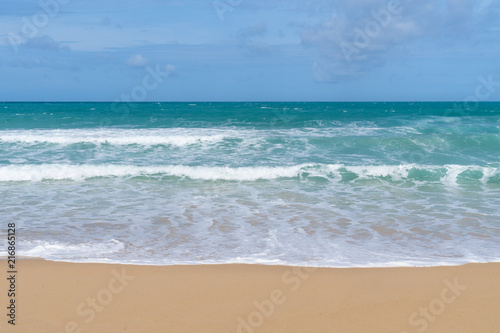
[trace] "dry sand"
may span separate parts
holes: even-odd
[[[8,282],[5,278],[0,285],[3,313],[0,325],[0,332],[44,333],[83,332],[148,332],[333,332],[394,333],[433,332],[446,333],[475,332],[500,333],[500,263],[470,264],[463,266],[423,268],[383,268],[311,269],[276,266],[246,265],[154,266],[58,263],[40,260],[22,260],[17,264],[16,297],[16,326],[8,324]]]

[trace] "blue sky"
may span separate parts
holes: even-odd
[[[483,88],[480,100],[500,100],[500,1],[488,0],[328,0],[108,0],[67,0],[15,1],[0,0],[0,101],[113,101],[117,100],[154,101],[403,101],[465,100],[475,95],[482,78],[491,83]]]

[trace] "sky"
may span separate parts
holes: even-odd
[[[437,101],[500,101],[500,1],[490,0],[208,0],[18,0],[14,1],[0,0],[0,101]]]

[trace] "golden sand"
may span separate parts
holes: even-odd
[[[0,285],[3,312],[0,332],[45,333],[90,332],[94,333],[133,332],[246,332],[275,332],[404,333],[422,332],[451,333],[469,332],[478,333],[500,333],[500,263],[470,264],[462,266],[421,268],[346,268],[342,269],[322,268],[317,269],[279,266],[245,265],[151,266],[63,263],[40,260],[20,260],[17,265],[15,308],[15,326],[8,324],[8,297],[9,281],[5,278]]]

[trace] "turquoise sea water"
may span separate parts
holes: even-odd
[[[0,213],[4,221],[17,223],[19,254],[69,261],[111,262],[153,264],[242,262],[291,264],[335,267],[364,266],[436,265],[500,260],[500,103],[483,103],[466,108],[462,103],[138,103],[0,103]]]

